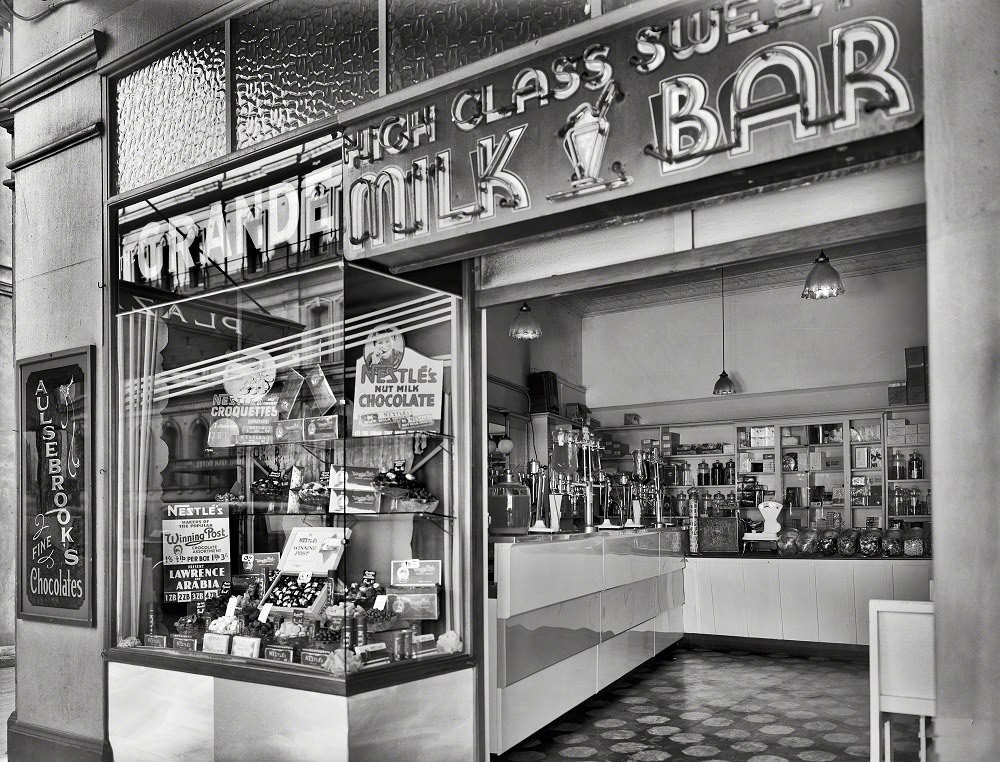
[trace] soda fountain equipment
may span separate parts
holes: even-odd
[[[639,503],[652,504],[655,526],[660,529],[667,526],[664,516],[664,510],[662,468],[664,462],[657,447],[653,447],[648,451],[636,450],[632,453],[634,469],[632,476],[632,481],[636,488]],[[633,522],[627,526],[638,526],[641,521],[641,508],[640,516],[633,515]]]
[[[576,438],[581,456],[581,474],[577,486],[582,489],[584,501],[584,532],[596,532],[596,525],[594,508],[595,484],[599,481],[597,476],[600,472],[600,442],[593,437],[588,427],[584,426]]]
[[[655,528],[665,528],[666,524],[664,516],[663,493],[661,467],[663,464],[658,447],[652,447],[647,456],[653,475],[654,502],[655,508]]]
[[[571,493],[572,485],[577,480],[578,461],[577,444],[572,432],[564,428],[557,428],[553,433],[549,453],[548,473],[549,477],[549,531],[559,531],[564,511],[563,507]]]

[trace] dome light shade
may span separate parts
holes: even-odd
[[[531,312],[527,302],[523,302],[509,329],[509,337],[514,339],[525,340],[533,340],[539,338],[542,334],[542,330],[540,325]]]
[[[728,375],[724,369],[715,384],[713,391],[713,395],[729,395],[735,393],[735,386],[732,380]]]
[[[722,371],[713,388],[713,395],[730,395],[735,393],[735,385],[725,370],[725,300],[724,277],[724,269],[722,269],[720,280],[721,311],[722,315]]]
[[[806,280],[801,296],[810,299],[823,299],[835,297],[846,292],[842,280],[838,272],[831,264],[822,249],[821,254],[816,260]]]

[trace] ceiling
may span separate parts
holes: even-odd
[[[710,267],[633,280],[560,295],[551,299],[579,316],[591,316],[645,308],[665,304],[716,297],[720,294],[721,266]],[[925,233],[922,229],[885,237],[847,244],[822,247],[841,276],[846,278],[922,266],[926,261]],[[726,293],[799,287],[803,284],[819,251],[818,247],[810,250],[728,265],[724,267]]]

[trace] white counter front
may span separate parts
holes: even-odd
[[[680,639],[682,634],[683,576],[684,558],[661,548],[661,532],[653,529],[633,532],[603,532],[494,544],[494,572],[497,594],[490,602],[491,753],[501,753]]]
[[[684,633],[858,645],[868,645],[868,601],[874,599],[929,601],[932,560],[928,558],[869,559],[802,557],[740,558],[689,557],[684,572],[684,585],[687,592],[683,609]]]

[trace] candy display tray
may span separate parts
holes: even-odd
[[[289,580],[297,580],[299,575],[295,573],[283,573],[279,572],[262,598],[261,605],[272,603],[271,614],[292,616],[300,610],[306,618],[317,620],[320,619],[321,614],[326,605],[328,596],[327,575],[312,575],[312,580],[323,583],[313,599],[309,602],[302,606],[282,606],[274,604],[274,595],[275,591],[287,585]]]

